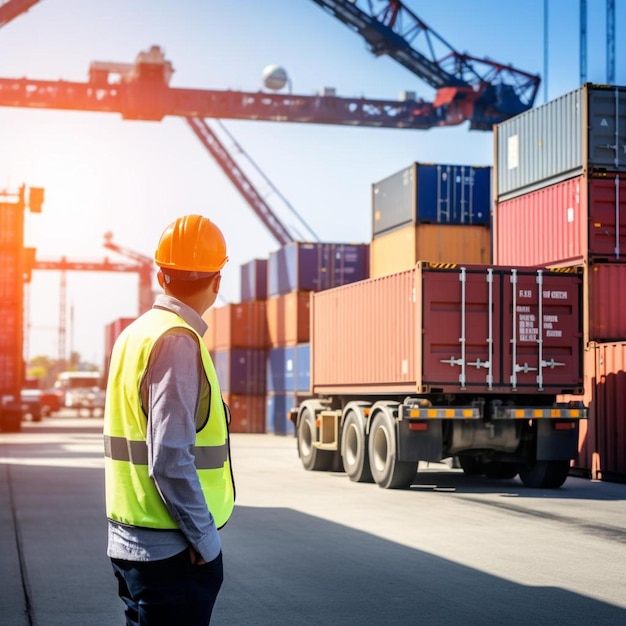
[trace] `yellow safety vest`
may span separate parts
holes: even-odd
[[[228,520],[234,507],[235,491],[230,458],[229,435],[226,411],[214,366],[207,348],[199,334],[178,315],[171,311],[153,308],[141,316],[121,333],[112,351],[104,416],[106,509],[108,519],[127,525],[159,529],[177,529],[178,525],[171,516],[148,473],[148,453],[146,439],[147,419],[141,407],[140,386],[154,343],[168,330],[179,326],[192,331],[198,338],[202,361],[210,389],[209,418],[197,433],[194,449],[195,464],[204,496],[218,528],[222,527]]]

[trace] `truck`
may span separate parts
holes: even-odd
[[[466,474],[508,479],[518,476],[527,488],[559,488],[568,477],[570,462],[577,455],[579,423],[588,416],[582,403],[560,401],[565,394],[580,395],[583,384],[583,272],[577,267],[555,269],[419,262],[413,269],[368,279],[310,295],[310,339],[311,363],[309,396],[290,411],[289,418],[294,423],[298,454],[305,471],[344,471],[353,482],[373,482],[384,489],[407,489],[415,480],[419,461],[440,462],[453,457]]]
[[[104,409],[105,399],[105,391],[102,376],[98,371],[64,371],[59,373],[55,382],[55,389],[61,393],[63,407],[71,409],[76,409],[79,415],[85,410],[90,416],[94,416],[98,412],[102,413]]]

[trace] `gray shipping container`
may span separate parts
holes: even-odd
[[[573,91],[497,125],[494,129],[495,151],[494,197],[500,202],[584,173],[603,172],[619,173],[626,172],[626,87],[588,84]]]

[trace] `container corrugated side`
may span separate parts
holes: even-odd
[[[236,349],[215,350],[211,353],[218,378],[222,391],[233,394],[258,395],[265,393],[266,387],[266,350],[234,348]]]
[[[235,304],[228,304],[221,307],[213,308],[213,322],[214,326],[213,343],[215,349],[242,348],[265,348],[268,344],[266,309],[265,301],[259,299]]]
[[[508,265],[548,265],[578,258],[584,259],[588,258],[619,262],[626,259],[626,176],[606,175],[601,177],[590,178],[583,176],[572,178],[514,198],[510,200],[496,203],[493,231],[494,263]]]
[[[0,394],[19,398],[24,375],[23,360],[23,284],[24,262],[23,245],[24,225],[23,208],[15,203],[2,203],[0,205],[0,269],[0,337]]]
[[[266,397],[266,420],[265,427],[267,433],[271,433],[277,435],[295,435],[295,430],[293,422],[287,417],[290,410],[297,406],[301,399],[301,397],[294,393],[268,393]]]
[[[434,265],[420,262],[416,269],[377,278],[313,295],[311,317],[312,390],[316,393],[440,393],[479,392],[562,393],[582,386],[582,274],[484,266]]]
[[[588,408],[588,419],[581,423],[578,455],[572,466],[593,479],[626,482],[626,342],[590,342],[587,347],[585,358],[585,393],[581,396],[567,396],[558,399],[565,401],[582,401]]]
[[[596,370],[593,409],[596,425],[596,444],[598,456],[598,473],[602,479],[626,481],[626,342],[597,344]]]
[[[588,311],[588,318],[586,322],[586,337],[588,341],[597,341],[601,342],[626,340],[626,263],[621,264],[613,263],[592,263],[585,268],[586,274],[586,300]]]
[[[264,394],[257,395],[235,394],[224,393],[223,396],[224,401],[228,406],[230,414],[230,420],[229,429],[230,433],[265,433],[265,406],[266,400]]]
[[[499,124],[494,131],[495,153],[495,199],[504,200],[589,171],[626,172],[626,87],[587,84],[579,88]]]
[[[268,262],[268,296],[281,295],[295,291],[319,291],[364,279],[369,276],[369,244],[292,242],[271,253]]]
[[[240,281],[241,301],[245,302],[253,300],[263,300],[267,298],[267,259],[255,259],[240,266]]]
[[[491,260],[491,237],[490,230],[484,226],[420,224],[416,226],[410,225],[374,238],[370,245],[370,277],[374,278],[411,269],[420,261],[478,264],[488,264]]]
[[[266,310],[269,346],[285,346],[308,342],[310,334],[310,292],[293,292],[286,294],[268,297],[266,304]]]

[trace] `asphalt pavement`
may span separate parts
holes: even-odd
[[[436,626],[530,625],[626,625],[626,600],[623,592],[626,552],[626,486],[570,478],[560,490],[528,490],[518,480],[492,481],[464,477],[461,471],[443,466],[425,468],[410,491],[393,491],[350,482],[344,474],[302,471],[293,436],[233,434],[231,445],[237,486],[236,512],[221,533],[225,557],[225,582],[214,609],[214,626],[391,626],[425,624]],[[101,418],[49,417],[38,423],[26,422],[21,433],[0,433],[0,626],[122,626],[125,618],[106,551]]]

